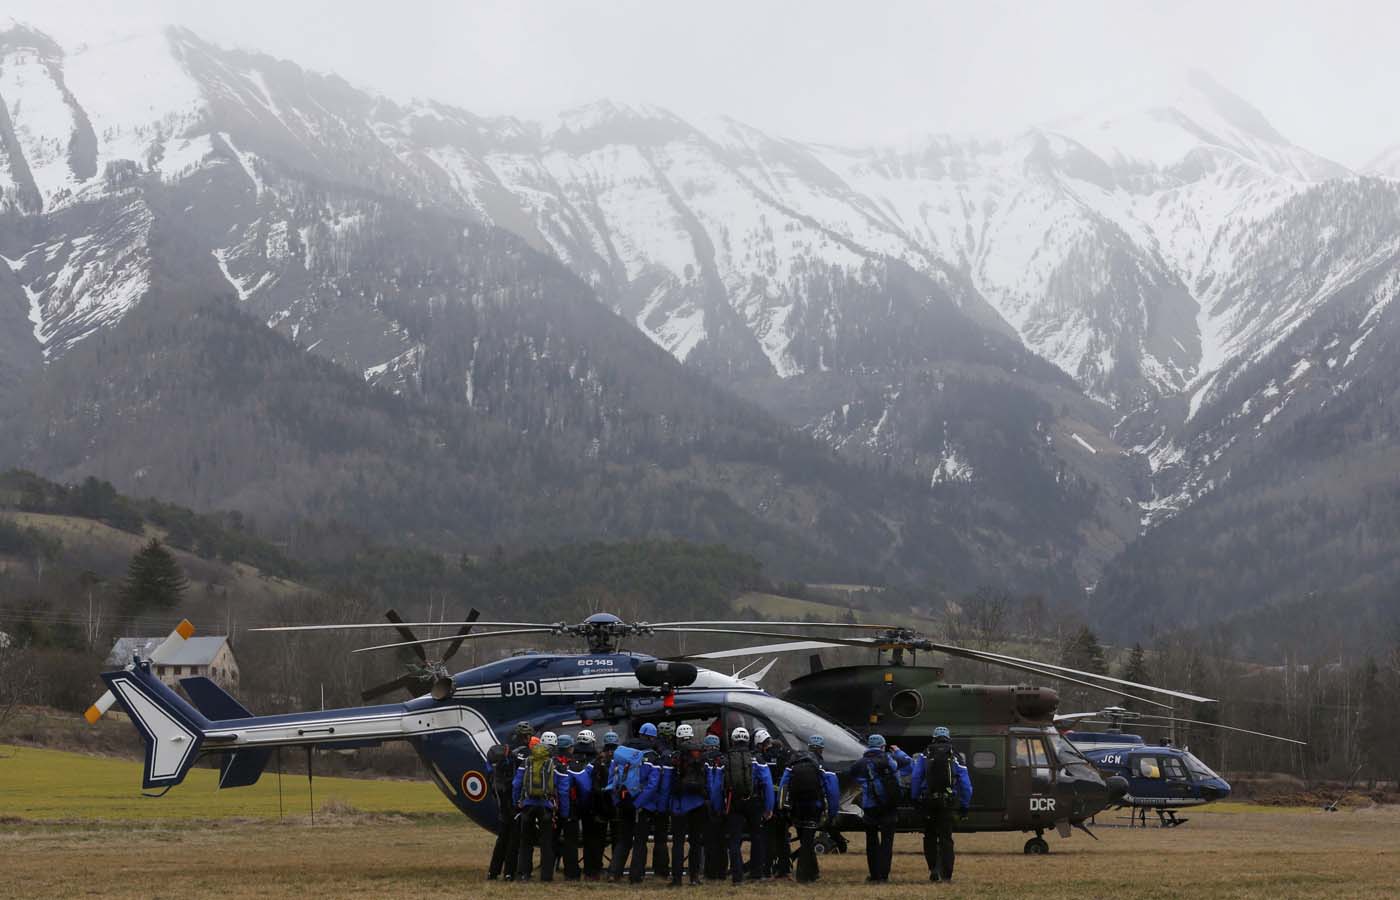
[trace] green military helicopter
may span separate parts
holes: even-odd
[[[729,634],[779,636],[790,639],[783,643],[695,654],[689,658],[700,660],[811,651],[841,647],[865,647],[877,652],[876,664],[824,667],[818,655],[811,656],[811,672],[793,680],[782,699],[814,709],[860,736],[877,731],[912,755],[925,747],[938,724],[951,728],[955,747],[966,761],[973,786],[973,799],[967,819],[957,825],[960,832],[1035,832],[1023,847],[1026,854],[1048,853],[1044,834],[1051,829],[1068,838],[1076,827],[1093,837],[1085,822],[1123,798],[1128,784],[1120,777],[1105,778],[1054,726],[1059,694],[1046,687],[946,683],[942,667],[916,664],[918,652],[936,652],[1089,687],[1169,710],[1168,704],[1127,692],[1124,688],[1197,702],[1215,702],[1207,698],[1037,661],[934,642],[914,631],[896,626],[841,624],[830,628],[872,630],[872,636],[813,638],[797,634],[733,631]],[[845,849],[840,831],[861,829],[852,809],[823,840],[824,849]],[[902,830],[921,831],[920,812],[911,805],[900,812]],[[818,623],[763,623],[769,627],[828,628]]]

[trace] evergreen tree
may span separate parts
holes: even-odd
[[[1065,644],[1062,650],[1062,665],[1099,674],[1108,674],[1104,651],[1096,634],[1089,626],[1085,625],[1076,631]]]
[[[1135,643],[1120,676],[1122,679],[1142,684],[1151,684],[1150,672],[1145,661],[1145,651],[1140,643]],[[1136,701],[1124,699],[1121,705],[1128,709],[1136,709],[1138,705]]]
[[[133,556],[129,562],[127,577],[122,587],[121,598],[124,606],[129,610],[138,611],[149,607],[170,608],[175,606],[182,600],[188,581],[174,556],[155,537]]]

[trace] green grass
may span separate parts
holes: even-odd
[[[233,818],[278,819],[278,777],[274,766],[253,786],[217,791],[217,769],[195,768],[184,781],[160,799],[141,796],[141,763],[120,759],[0,744],[0,816],[32,820],[84,821],[179,820]],[[363,813],[419,815],[457,813],[447,799],[429,781],[360,779],[317,777],[314,783],[316,808],[350,808]],[[285,816],[306,816],[310,811],[305,774],[282,776],[283,806]]]

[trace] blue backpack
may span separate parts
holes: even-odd
[[[620,787],[623,796],[636,796],[641,792],[643,768],[646,752],[635,748],[620,746],[613,753],[610,782],[606,789],[617,792]]]

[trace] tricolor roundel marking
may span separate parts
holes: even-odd
[[[461,783],[463,793],[471,802],[479,802],[486,798],[488,791],[488,783],[484,774],[478,771],[468,771],[462,776]]]

